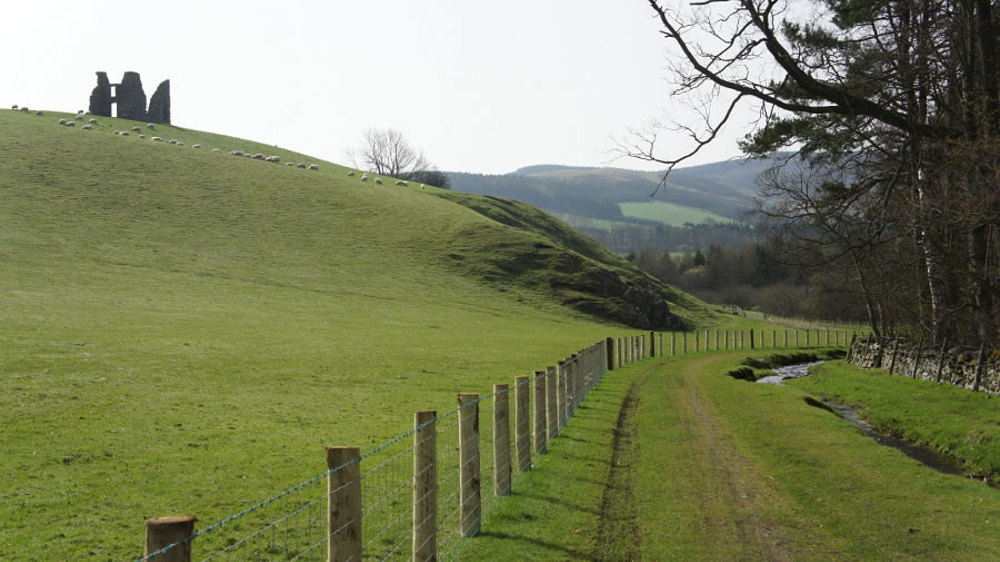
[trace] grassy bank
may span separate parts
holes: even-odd
[[[839,361],[816,367],[812,376],[794,381],[792,385],[830,401],[859,408],[860,415],[876,430],[917,444],[930,445],[939,451],[963,460],[963,471],[972,476],[980,476],[995,480],[1000,476],[1000,411],[997,397],[952,386],[887,374],[881,370],[863,370]]]

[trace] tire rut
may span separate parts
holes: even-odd
[[[634,487],[636,462],[639,454],[637,409],[639,405],[638,384],[633,382],[622,401],[613,435],[611,459],[600,509],[600,525],[593,559],[600,561],[634,561],[641,560],[639,528]]]

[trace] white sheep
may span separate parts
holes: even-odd
[[[422,183],[420,186],[420,189],[424,189],[425,187],[424,183],[423,185]]]
[[[366,173],[361,176],[361,180],[362,182],[366,182],[368,179],[368,174]]]
[[[383,183],[381,178],[377,177],[376,177],[374,181],[375,183],[380,185]]]
[[[84,118],[82,114],[78,114],[73,118],[78,121],[83,121]]]
[[[61,125],[66,125],[67,122],[66,119],[59,119],[58,124]]]
[[[261,153],[257,153],[253,155],[253,159],[261,160],[265,160],[265,155],[264,155]]]
[[[192,145],[192,148],[199,149],[202,147],[200,144],[196,144]]]
[[[214,153],[220,153],[221,151],[221,149],[217,148],[213,148],[212,151]]]
[[[274,163],[276,163],[280,162],[280,157],[276,155],[266,157],[266,161]]]
[[[137,126],[133,126],[131,129],[132,131],[137,132],[141,131],[142,130],[141,127]]]
[[[233,150],[228,154],[235,156],[242,156],[242,151],[238,150]]]
[[[294,166],[294,163],[292,162],[286,162],[286,166]]]
[[[81,127],[83,130],[92,130],[93,128],[93,126],[89,124],[88,124]]]
[[[130,134],[129,132],[125,131],[121,131],[119,134],[122,136],[129,136]]]
[[[397,180],[395,183],[395,185],[400,186],[408,186],[408,183],[405,181],[401,180]]]
[[[180,142],[176,139],[171,139],[169,142],[169,144],[177,145]]]
[[[138,137],[140,139],[146,139],[146,135],[144,134],[139,134]]]
[[[84,110],[78,110],[77,113],[78,115],[82,115],[84,112]]]
[[[155,125],[152,123],[148,123],[147,126],[150,129],[155,129]]]
[[[20,108],[20,111],[24,112],[28,112],[30,111],[28,107],[26,106]]]
[[[75,121],[67,121],[66,124],[66,126],[72,127],[75,126]]]
[[[311,164],[309,167],[310,170],[319,170],[320,168],[318,164]]]
[[[162,142],[164,141],[163,137],[155,136],[150,139],[153,141]]]
[[[39,110],[35,112],[36,117],[37,116],[43,116],[44,114],[44,112],[40,110]]]
[[[97,124],[97,120],[93,118],[91,118],[90,120],[89,118],[89,123],[92,125]]]
[[[350,177],[354,177],[355,176],[355,172],[353,171],[349,171],[347,175]]]
[[[177,144],[179,146],[185,146],[185,143],[181,141],[178,141]]]
[[[18,110],[19,108],[18,104],[13,104],[11,108],[13,110]]]
[[[300,168],[304,168],[303,169],[307,167],[305,163],[298,163],[296,166],[296,167]]]

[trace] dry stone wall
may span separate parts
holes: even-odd
[[[866,369],[881,368],[893,374],[954,385],[1000,395],[1000,350],[983,350],[981,359],[979,349],[963,347],[954,347],[944,350],[940,348],[934,349],[930,345],[899,337],[883,339],[867,338],[856,338],[850,348],[847,361]]]

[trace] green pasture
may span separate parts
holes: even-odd
[[[655,221],[671,226],[680,227],[687,223],[696,224],[712,221],[720,223],[730,223],[732,219],[698,209],[661,201],[649,201],[647,202],[622,202],[618,204],[621,211],[625,216],[640,219]]]
[[[559,304],[541,270],[489,279],[482,272],[535,248],[587,242],[553,238],[538,229],[508,227],[441,196],[437,189],[363,183],[342,167],[271,146],[182,128],[101,118],[93,131],[56,124],[70,114],[48,112],[42,117],[3,110],[0,115],[0,370],[5,392],[0,393],[0,559],[124,559],[141,553],[145,518],[180,513],[197,515],[200,528],[325,471],[325,445],[355,445],[367,449],[409,429],[416,409],[453,409],[458,391],[481,392],[550,364],[606,336],[626,332]],[[234,149],[281,156],[280,165],[227,154]],[[111,134],[138,125],[147,139]],[[284,165],[288,161],[320,164],[319,172]],[[185,143],[152,142],[155,135]]]

